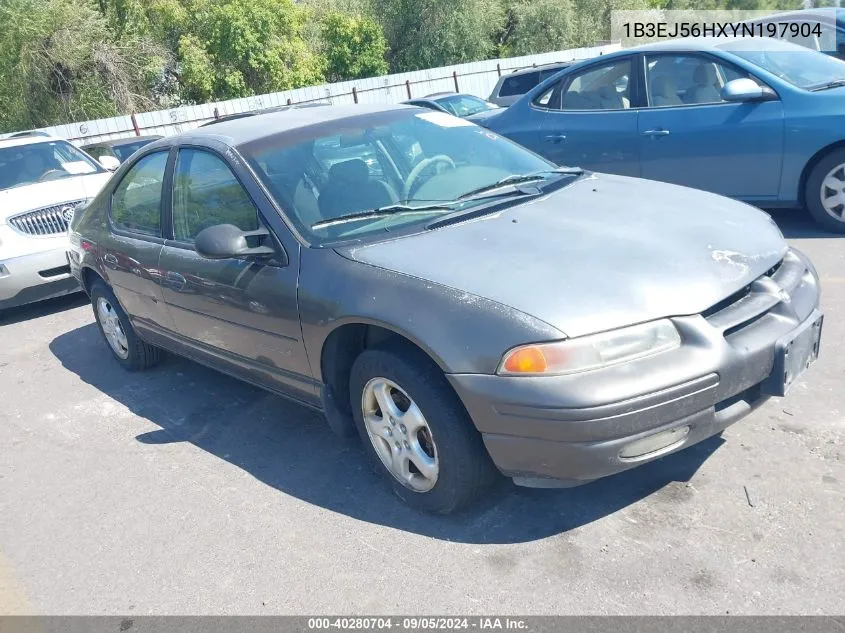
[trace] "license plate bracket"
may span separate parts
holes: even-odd
[[[809,319],[797,330],[778,340],[775,345],[775,354],[772,372],[761,386],[763,393],[775,396],[785,396],[789,389],[818,357],[823,319],[823,315],[819,315],[814,319]]]

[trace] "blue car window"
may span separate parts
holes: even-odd
[[[539,84],[539,72],[529,72],[506,78],[502,84],[499,93],[499,97],[516,96],[521,95],[526,93]]]
[[[562,110],[617,110],[630,108],[630,87],[631,63],[628,58],[615,63],[604,65],[598,68],[593,67],[573,77],[562,96]]]
[[[646,84],[649,104],[654,107],[665,107],[722,103],[721,90],[725,83],[734,79],[750,77],[747,73],[733,67],[716,62],[707,57],[692,55],[660,55],[647,57],[647,69]]]

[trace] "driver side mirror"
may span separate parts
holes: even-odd
[[[748,78],[739,78],[730,81],[725,84],[721,91],[721,96],[723,100],[730,102],[745,102],[777,100],[777,94],[770,88],[758,85],[756,82]]]
[[[100,165],[109,171],[116,171],[120,166],[120,161],[116,158],[112,156],[107,155],[103,155],[99,157],[98,161]]]
[[[273,248],[263,244],[269,240],[270,235],[268,230],[262,227],[254,231],[242,231],[232,224],[220,224],[203,229],[195,238],[195,248],[200,255],[209,259],[249,258],[266,259],[276,256],[283,265],[287,265],[287,258],[280,254]]]

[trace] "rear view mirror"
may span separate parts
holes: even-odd
[[[738,78],[726,83],[721,92],[722,99],[729,102],[740,102],[765,101],[777,99],[776,93],[771,89],[767,87],[761,86],[751,79],[747,78]]]
[[[263,228],[253,231],[242,231],[232,224],[222,224],[209,227],[203,230],[195,238],[195,248],[200,255],[209,259],[222,259],[252,257],[259,258],[268,258],[277,255],[276,250],[263,244],[269,237],[269,232]]]
[[[108,155],[104,155],[99,157],[98,161],[101,165],[103,167],[109,171],[113,171],[117,170],[120,166],[120,162],[117,158]]]

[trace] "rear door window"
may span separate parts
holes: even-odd
[[[592,67],[574,76],[562,94],[562,110],[617,110],[630,108],[630,88],[631,62],[628,58],[618,62],[598,67]]]
[[[168,156],[168,151],[160,151],[145,156],[135,163],[123,178],[112,194],[110,216],[113,224],[117,229],[146,236],[161,237],[161,196]]]

